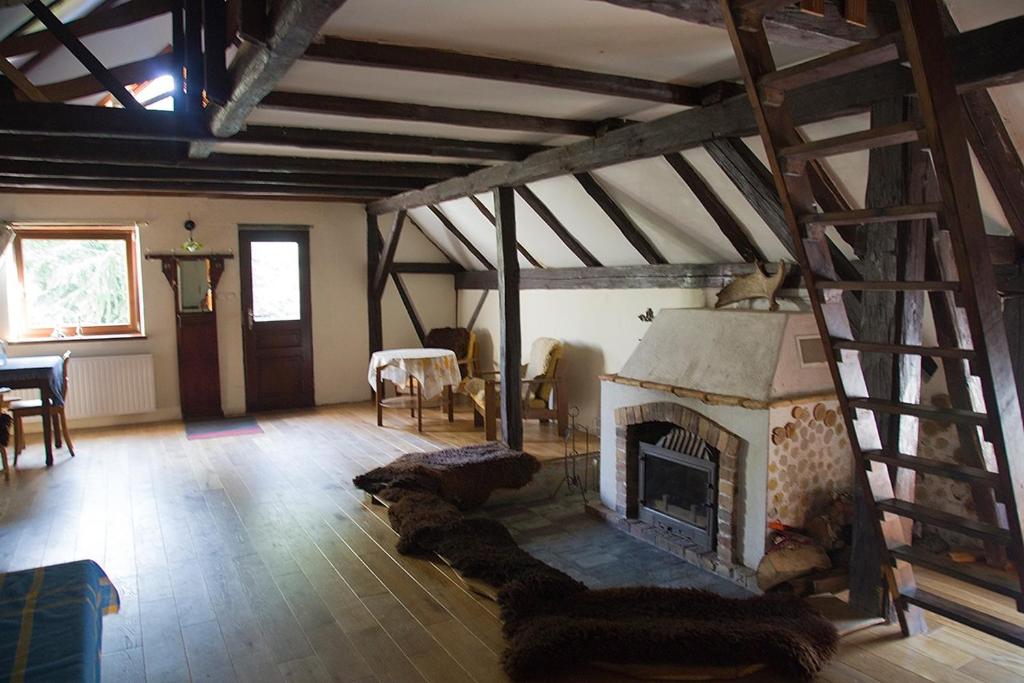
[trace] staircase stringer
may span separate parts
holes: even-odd
[[[944,35],[938,7],[934,0],[898,0],[897,8],[916,90],[921,117],[928,134],[928,140],[945,215],[958,222],[959,230],[948,231],[961,287],[961,297],[969,309],[967,319],[973,347],[978,353],[970,374],[980,377],[983,398],[989,417],[984,437],[993,447],[1002,483],[1002,502],[1005,507],[1013,548],[1024,548],[1024,511],[1019,504],[1024,498],[1024,427],[984,224],[962,117],[962,106],[952,78],[952,67],[945,43],[940,37]],[[1018,578],[1024,583],[1024,558],[1017,557]]]
[[[756,27],[739,25],[728,0],[722,0],[725,23],[731,38],[788,223],[794,238],[795,253],[807,288],[811,296],[813,313],[822,339],[854,340],[846,307],[838,290],[818,292],[817,279],[838,280],[823,226],[802,227],[796,216],[817,213],[813,192],[806,174],[785,177],[779,161],[778,148],[802,144],[786,106],[772,107],[762,103],[757,84],[764,75],[775,71],[774,60],[759,16]],[[850,440],[856,462],[865,466],[855,468],[859,484],[875,501],[895,496],[887,465],[864,460],[861,450],[881,450],[882,444],[874,414],[867,410],[854,411],[849,404],[849,398],[869,398],[857,351],[841,350],[829,355],[829,367],[847,430],[854,437]],[[901,560],[887,562],[879,558],[883,574],[894,596],[915,591],[916,585],[911,565]],[[910,545],[910,535],[899,517],[883,511],[878,528],[879,543],[888,548]],[[927,627],[920,609],[903,603],[897,611],[902,631],[907,634],[923,633]]]

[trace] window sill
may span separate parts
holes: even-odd
[[[11,340],[7,340],[7,344],[14,346],[20,345],[41,344],[66,343],[76,343],[100,341],[119,341],[144,340],[148,338],[145,334],[133,334],[88,335],[90,336],[72,336],[56,338],[52,337],[38,338],[24,338]]]

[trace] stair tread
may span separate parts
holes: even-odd
[[[896,32],[845,49],[836,51],[815,59],[767,74],[760,79],[759,85],[766,89],[789,90],[816,82],[861,70],[898,59],[903,37]]]
[[[901,600],[925,609],[1021,647],[1024,647],[1024,628],[986,613],[958,603],[919,588],[901,593]]]
[[[995,526],[950,513],[907,501],[896,499],[876,500],[876,507],[882,510],[978,538],[994,540],[1003,543],[1010,543],[1010,531]]]
[[[902,220],[918,220],[935,218],[941,213],[943,206],[937,203],[926,203],[895,206],[891,207],[820,213],[801,216],[799,220],[802,225],[855,225],[875,223],[884,223]]]
[[[926,356],[935,357],[961,359],[972,359],[977,355],[973,350],[945,347],[938,347],[870,342],[851,340],[835,340],[833,344],[833,348],[868,352]]]
[[[987,414],[952,408],[940,408],[882,399],[862,398],[849,399],[849,407],[871,410],[877,410],[883,413],[916,416],[935,421],[971,424],[978,426],[985,425],[988,420]]]
[[[960,481],[967,481],[986,484],[992,486],[999,486],[999,474],[977,467],[898,453],[894,453],[883,451],[865,451],[861,454],[868,460],[901,467]]]
[[[951,577],[1000,594],[1015,598],[1023,595],[1017,579],[1000,570],[981,564],[959,563],[952,560],[946,555],[934,553],[924,549],[907,545],[890,549],[890,553],[895,557],[915,565],[920,565]]]
[[[921,130],[916,122],[908,121],[869,129],[825,139],[810,141],[779,149],[779,155],[790,162],[805,161],[818,158],[916,141],[920,137]]]
[[[874,290],[889,291],[957,291],[960,283],[953,281],[881,281],[859,280],[817,280],[815,284],[816,288],[822,290],[832,289],[837,290],[851,290],[870,291]]]

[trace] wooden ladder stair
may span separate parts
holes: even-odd
[[[1018,611],[1024,611],[1024,551],[1021,510],[1024,494],[1024,429],[961,114],[936,0],[896,0],[901,29],[893,34],[777,71],[764,29],[764,14],[794,3],[778,0],[722,0],[726,23],[740,66],[794,241],[795,250],[822,339],[830,346],[829,364],[857,466],[859,483],[878,523],[882,567],[904,634],[913,635],[926,629],[920,609],[929,611],[1024,647],[1024,628],[959,602],[917,588],[912,567],[919,566],[1015,600]],[[917,102],[915,120],[874,123],[869,129],[824,140],[806,141],[797,130],[787,106],[787,94],[799,87],[896,60],[910,65]],[[904,205],[820,213],[807,165],[833,155],[913,143],[928,151],[937,194]],[[895,229],[919,221],[920,255],[910,277],[889,281],[856,280],[838,277],[826,231],[829,226],[883,225]],[[896,307],[907,297],[929,297],[939,345],[921,346],[920,319],[915,330],[903,330],[898,344],[856,338],[847,303],[852,297],[892,291]],[[944,364],[952,407],[944,408],[920,405],[920,365],[914,378],[899,377],[889,397],[869,395],[861,354],[890,354],[895,362],[908,356],[937,358]],[[984,540],[988,558],[1013,558],[1017,569],[1014,575],[987,566],[961,565],[912,545],[913,520]],[[968,483],[975,498],[979,519],[970,519],[914,503],[912,481],[918,472]],[[917,423],[921,419],[953,425],[974,461],[962,464],[916,457]],[[913,446],[890,435],[901,430],[879,431],[879,417],[913,425]],[[915,381],[917,401],[901,400],[916,393],[903,390]]]

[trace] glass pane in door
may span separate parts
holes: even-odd
[[[253,318],[255,322],[298,320],[301,316],[301,302],[299,246],[296,242],[255,242],[251,242],[251,265]]]

